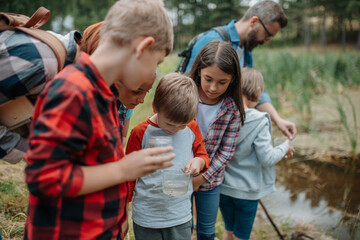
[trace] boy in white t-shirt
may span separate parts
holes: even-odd
[[[149,142],[151,136],[170,136],[172,140],[173,151],[176,155],[173,161],[175,165],[169,169],[181,170],[193,176],[197,176],[200,172],[207,169],[210,161],[206,151],[203,139],[199,128],[194,119],[197,113],[198,105],[198,91],[195,82],[190,78],[178,73],[174,73],[166,75],[162,78],[156,90],[153,105],[154,115],[138,125],[132,130],[127,147],[127,153],[150,147]],[[136,239],[157,240],[166,239],[189,240],[191,237],[191,203],[190,199],[193,189],[191,181],[189,181],[188,190],[185,195],[177,196],[170,196],[163,193],[162,184],[163,170],[159,170],[144,177],[139,178],[136,182],[129,182],[129,199],[130,201],[134,190],[134,197],[132,205],[132,216],[134,224],[134,231]]]

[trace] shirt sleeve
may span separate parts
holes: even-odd
[[[38,197],[69,197],[76,196],[82,187],[83,181],[83,173],[80,166],[81,159],[84,158],[84,151],[88,145],[89,139],[91,135],[91,112],[88,103],[80,92],[76,91],[61,92],[56,89],[60,87],[55,84],[49,90],[48,94],[39,98],[35,108],[34,119],[32,125],[32,131],[29,140],[29,144],[30,148],[25,157],[28,164],[25,170],[26,176],[26,180],[30,193]],[[52,80],[61,84],[62,80],[58,79]]]
[[[207,154],[203,138],[199,127],[195,120],[188,124],[189,128],[191,129],[195,136],[195,139],[193,143],[193,149],[194,157],[198,157],[203,159],[205,161],[205,165],[204,169],[202,169],[201,173],[205,172],[208,168],[210,163],[210,160],[208,154]]]
[[[126,111],[126,115],[125,120],[129,120],[133,115],[134,111],[134,109],[127,109]]]
[[[262,104],[267,102],[272,103],[271,99],[269,95],[266,90],[264,90],[261,96],[258,104],[256,105],[258,106]]]
[[[271,121],[267,120],[263,127],[258,133],[254,141],[254,147],[257,158],[260,162],[262,166],[267,167],[274,165],[282,159],[289,149],[288,143],[284,143],[276,147],[272,146],[271,138],[271,133],[269,129],[270,127]]]
[[[144,133],[147,125],[146,125],[145,122],[141,123],[132,130],[130,135],[128,141],[126,149],[126,154],[128,154],[134,151],[138,151],[138,150],[142,149],[142,142]],[[134,181],[128,181],[128,202],[131,202],[133,197],[135,187],[136,183],[136,180],[132,180]]]
[[[8,130],[8,128],[2,125],[0,125],[0,158],[2,158],[6,156],[17,144],[20,140],[20,135],[14,132]]]
[[[219,148],[213,158],[212,163],[209,167],[208,171],[202,174],[205,179],[209,182],[212,183],[221,172],[223,171],[235,152],[236,144],[239,135],[240,125],[240,115],[239,111],[235,111],[231,119],[228,124],[224,134]]]

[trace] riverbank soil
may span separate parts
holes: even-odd
[[[292,109],[290,103],[284,103],[280,115],[296,123],[298,131],[295,141],[296,156],[290,160],[283,159],[277,166],[277,187],[289,193],[290,200],[282,203],[291,202],[295,203],[301,199],[310,202],[310,209],[302,210],[294,203],[293,210],[289,210],[287,217],[284,213],[289,206],[282,205],[273,208],[274,202],[277,196],[270,195],[264,199],[265,206],[269,206],[274,221],[281,233],[288,236],[284,239],[294,239],[298,235],[305,234],[315,239],[351,239],[355,236],[359,236],[358,224],[359,220],[360,192],[357,182],[360,175],[360,163],[359,159],[360,147],[360,88],[344,89],[339,93],[332,93],[324,94],[313,99],[311,103],[311,115],[306,122],[303,116]],[[277,234],[261,207],[259,207],[251,239],[278,239]],[[334,214],[333,223],[336,215],[340,215],[338,223],[328,227],[324,226],[323,216],[317,216],[317,210],[322,208],[324,216],[327,211]],[[322,232],[314,226],[305,221],[294,220],[291,216],[298,215],[306,216],[316,223],[316,219],[323,219],[318,222],[327,233]],[[349,134],[353,134],[353,139],[357,144],[355,151],[357,159],[353,160],[353,149],[350,142]],[[338,100],[347,120],[345,125],[341,119],[337,101]],[[283,134],[273,125],[273,137],[279,137]],[[343,238],[338,238],[340,231],[345,231]],[[320,207],[325,201],[327,207]],[[350,133],[346,131],[346,125],[348,126]]]
[[[298,132],[295,141],[296,154],[311,159],[341,166],[345,166],[352,156],[352,149],[348,133],[344,127],[345,122],[341,120],[337,104],[337,98],[344,112],[347,120],[347,124],[351,133],[358,137],[356,139],[357,144],[356,149],[357,156],[359,156],[360,150],[360,87],[355,87],[351,89],[343,89],[338,93],[329,93],[318,96],[311,101],[311,115],[309,120],[304,120],[301,114],[293,112],[292,108],[286,109],[286,103],[281,112],[283,117],[296,123]],[[273,130],[273,137],[281,136],[280,132],[274,125]],[[351,105],[347,98],[343,96],[348,96],[352,103]],[[355,112],[356,123],[354,117],[353,112]]]

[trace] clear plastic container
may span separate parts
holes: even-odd
[[[274,144],[274,148],[275,147],[285,142],[287,140],[285,139],[289,139],[286,137],[278,137],[273,140]],[[293,148],[294,147],[295,139],[291,140],[290,139],[290,144]]]
[[[163,170],[163,177],[162,188],[164,193],[171,196],[178,196],[185,195],[188,191],[188,187],[190,183],[191,178],[189,174],[185,174],[182,170],[175,170],[169,169],[171,170]]]
[[[170,136],[152,136],[149,141],[149,145],[151,148],[156,147],[163,147],[172,146],[172,137]],[[165,155],[170,153],[170,152],[168,153],[160,154],[159,156]]]

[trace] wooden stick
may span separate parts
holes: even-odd
[[[259,202],[263,209],[267,217],[276,231],[278,235],[281,240],[284,240],[284,236],[282,235],[272,219],[264,205],[260,199]]]

